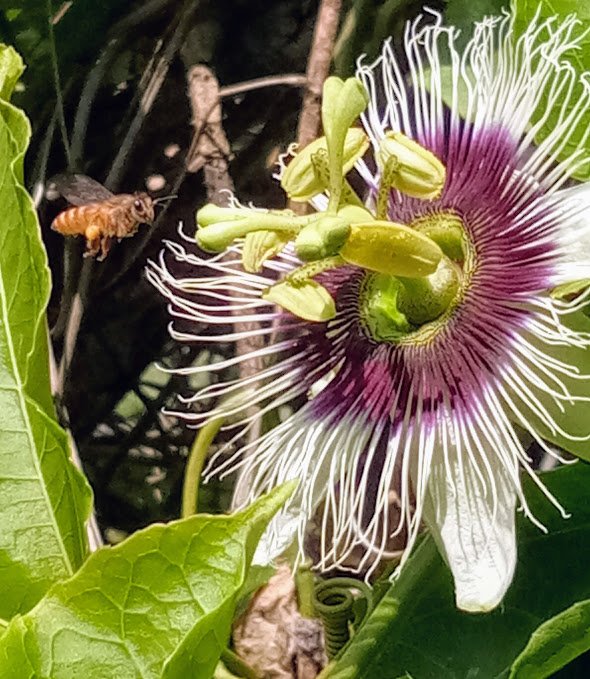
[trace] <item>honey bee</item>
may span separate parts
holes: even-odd
[[[106,257],[115,238],[119,241],[135,234],[142,223],[151,225],[155,219],[154,206],[158,201],[145,192],[136,192],[132,194],[114,194],[99,183],[85,175],[74,174],[70,175],[59,175],[52,180],[55,190],[60,194],[73,206],[60,213],[51,224],[52,229],[66,236],[84,236],[86,240],[85,257],[94,257],[100,254],[97,259],[101,262]]]

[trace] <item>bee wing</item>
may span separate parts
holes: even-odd
[[[49,183],[49,188],[53,189],[63,196],[68,202],[75,206],[80,206],[90,203],[103,201],[112,197],[114,194],[98,182],[85,175],[77,174],[61,174],[53,177]]]

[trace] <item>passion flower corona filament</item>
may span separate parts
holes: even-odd
[[[238,442],[267,413],[289,404],[293,414],[233,454],[220,451],[210,463],[209,474],[240,470],[238,496],[248,502],[289,478],[300,479],[298,489],[263,541],[269,557],[282,551],[296,534],[303,552],[306,526],[312,516],[321,529],[319,566],[343,565],[354,550],[363,549],[358,569],[372,568],[394,535],[408,536],[402,566],[423,523],[428,526],[454,576],[457,606],[468,611],[490,610],[500,602],[512,580],[516,562],[515,511],[518,505],[534,523],[519,477],[525,471],[564,517],[567,513],[535,474],[519,433],[523,431],[548,454],[556,455],[546,440],[585,441],[588,432],[563,429],[561,415],[584,401],[588,376],[580,372],[574,358],[590,344],[588,332],[573,328],[587,293],[570,302],[549,295],[554,286],[590,277],[590,188],[565,182],[589,160],[580,149],[563,159],[574,129],[589,107],[587,76],[579,77],[563,56],[576,46],[576,19],[534,21],[520,37],[514,34],[512,17],[490,18],[475,26],[473,37],[461,54],[454,46],[457,31],[435,17],[429,24],[420,19],[407,26],[404,43],[405,72],[387,42],[375,64],[359,64],[357,77],[369,96],[368,107],[358,86],[331,82],[335,95],[355,93],[344,130],[335,117],[324,116],[326,135],[287,176],[287,186],[301,176],[299,191],[319,211],[304,222],[292,214],[264,212],[259,225],[255,213],[234,203],[222,215],[229,227],[201,233],[226,251],[209,258],[180,243],[171,242],[147,275],[170,301],[172,337],[189,342],[236,342],[249,333],[218,329],[252,321],[265,342],[255,351],[182,372],[222,371],[252,359],[263,366],[256,375],[214,383],[183,400],[189,404],[219,402],[203,413],[183,415],[198,424],[211,417],[232,416]],[[366,188],[355,195],[344,177],[352,161]],[[242,245],[235,235],[249,239],[246,271],[242,264]],[[395,489],[401,508],[399,515],[390,512],[391,492]],[[362,132],[346,132],[361,111]],[[222,398],[242,393],[243,398],[224,407]],[[554,129],[540,135],[549,115],[549,102]],[[298,257],[297,242],[303,242],[306,264]]]

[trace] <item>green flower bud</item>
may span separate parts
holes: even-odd
[[[324,82],[322,102],[322,121],[325,135],[328,139],[328,150],[330,151],[330,139],[335,136],[344,139],[346,132],[365,109],[369,101],[369,96],[365,87],[358,79],[351,77],[344,81],[336,76],[331,76]]]
[[[348,239],[340,251],[340,256],[346,261],[369,270],[396,276],[421,277],[429,275],[435,271],[443,254],[441,248],[431,239],[410,227],[386,221],[375,221],[365,224],[352,224]]]
[[[292,200],[299,202],[305,202],[327,189],[329,184],[328,151],[326,137],[321,137],[303,148],[288,165],[281,178],[281,185]],[[366,134],[359,128],[348,128],[344,142],[342,176],[346,174],[351,170],[355,163],[366,151],[369,145],[369,140]]]
[[[322,121],[327,144],[329,165],[329,189],[330,198],[328,211],[336,212],[340,204],[343,183],[344,151],[345,139],[349,129],[368,104],[369,96],[363,84],[355,78],[350,78],[344,81],[336,77],[329,77],[324,84],[322,106]]]
[[[209,203],[197,212],[198,229],[196,235],[197,244],[204,250],[212,252],[220,252],[229,246],[235,239],[244,237],[249,233],[260,231],[268,231],[279,232],[285,236],[292,237],[300,230],[302,225],[301,220],[289,211],[264,211],[241,207],[220,208]]]
[[[295,240],[295,250],[298,257],[304,261],[311,261],[323,259],[336,255],[344,244],[350,232],[350,224],[340,217],[333,215],[321,214],[318,219],[311,222],[300,231]]]
[[[274,285],[263,292],[262,298],[280,306],[296,316],[305,320],[319,322],[330,320],[336,315],[335,303],[330,294],[324,287],[312,279],[296,280],[287,279]]]
[[[386,186],[393,187],[410,196],[430,200],[438,198],[441,194],[444,187],[446,176],[446,171],[444,166],[434,154],[402,133],[389,132],[381,141],[377,156],[377,160],[383,172],[383,181]]]

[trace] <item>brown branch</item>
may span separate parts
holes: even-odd
[[[85,81],[76,112],[73,128],[71,146],[71,165],[70,170],[77,170],[84,153],[84,147],[89,118],[94,100],[105,76],[122,43],[130,31],[137,30],[140,24],[151,19],[154,15],[166,8],[172,0],[150,0],[115,24],[109,32],[106,44],[95,64]]]
[[[208,201],[220,206],[227,202],[227,196],[223,197],[222,193],[228,190],[233,192],[234,186],[228,171],[228,162],[230,154],[230,146],[222,126],[222,115],[218,81],[210,69],[203,65],[194,65],[187,72],[188,92],[192,113],[192,121],[195,131],[185,162],[187,171],[194,173],[203,168]]]
[[[228,203],[228,192],[234,192],[234,184],[229,172],[229,160],[230,146],[222,126],[222,114],[220,100],[220,89],[217,79],[210,69],[203,65],[195,65],[188,72],[188,92],[192,109],[195,134],[186,162],[187,170],[203,169],[208,201],[222,207]],[[258,323],[242,323],[235,323],[236,331],[250,335],[237,342],[236,350],[239,355],[261,348],[263,344],[263,338],[253,332],[260,327]],[[245,378],[254,375],[262,369],[261,359],[252,359],[241,364],[240,375]]]
[[[222,87],[219,90],[219,97],[224,98],[251,91],[268,87],[282,86],[303,87],[307,85],[307,76],[300,74],[281,74],[283,75],[266,76]]]

